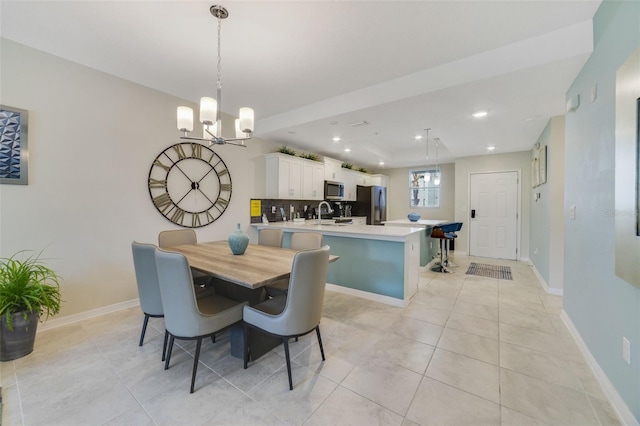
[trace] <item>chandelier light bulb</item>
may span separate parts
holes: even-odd
[[[193,109],[189,107],[183,106],[179,106],[177,109],[177,127],[179,131],[185,132],[189,132],[193,131]]]

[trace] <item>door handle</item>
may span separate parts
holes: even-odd
[[[472,209],[471,212],[471,218],[475,218],[476,214],[476,210],[474,209]]]

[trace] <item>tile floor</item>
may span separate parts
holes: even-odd
[[[170,370],[164,372],[161,357],[163,320],[152,320],[143,348],[137,345],[143,315],[134,308],[39,333],[34,353],[21,359],[0,364],[0,374],[4,405],[2,425],[261,425],[265,424],[318,425],[610,425],[621,424],[559,316],[563,299],[543,293],[530,267],[523,263],[456,257],[459,267],[450,275],[421,271],[419,291],[406,309],[398,308],[334,292],[327,291],[321,328],[327,360],[322,363],[314,333],[292,343],[294,390],[289,392],[282,345],[243,370],[241,360],[229,356],[228,333],[219,337],[217,343],[204,345],[194,395],[188,392],[194,344],[177,341]],[[464,275],[471,260],[511,266],[514,280],[507,281]]]

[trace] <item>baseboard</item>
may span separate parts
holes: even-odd
[[[624,425],[639,425],[638,421],[633,414],[608,378],[591,353],[586,345],[577,329],[564,309],[562,309],[560,316],[578,346],[585,357],[594,375],[600,384],[604,392],[608,398],[614,410]]]
[[[139,304],[139,299],[137,298],[126,301],[75,314],[58,318],[53,318],[46,321],[38,326],[37,332],[39,332],[91,318],[128,308],[138,306]]]
[[[401,307],[405,307],[409,305],[410,300],[404,300],[391,297],[368,292],[338,285],[334,284],[326,283],[326,289],[337,292],[370,300],[394,306]]]
[[[563,296],[563,290],[561,289],[554,288],[550,288],[535,266],[531,261],[528,261],[529,266],[531,266],[533,271],[537,278],[540,284],[544,291],[548,294],[560,296]]]

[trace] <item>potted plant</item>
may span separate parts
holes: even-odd
[[[43,264],[38,255],[27,257],[21,260],[17,257],[25,252],[19,252],[9,258],[0,259],[0,361],[7,361],[19,358],[32,352],[34,344],[37,325],[43,314],[47,316],[58,314],[60,308],[61,298],[58,275],[54,271]]]

